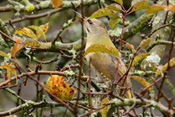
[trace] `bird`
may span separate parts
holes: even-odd
[[[107,53],[103,53],[98,51],[94,52],[92,52],[85,55],[85,57],[87,61],[91,66],[92,69],[97,75],[101,79],[107,79],[112,82],[115,79],[117,63],[119,62],[118,68],[117,79],[117,80],[125,74],[127,70],[126,66],[122,60],[121,59],[121,58]],[[92,19],[88,18],[83,18],[84,22],[84,26],[87,34],[87,39],[85,47],[85,52],[94,44],[102,44],[111,48],[116,49],[116,48],[112,41],[111,40],[104,23],[99,20],[95,18]],[[116,92],[121,95],[122,92],[122,97],[129,98],[131,98],[131,92],[130,90],[131,86],[132,86],[129,75],[127,78],[124,84],[125,85],[122,85],[123,81],[122,79],[116,86]],[[123,87],[130,89],[123,93],[122,88]]]

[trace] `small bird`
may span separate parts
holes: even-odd
[[[89,60],[92,67],[92,69],[98,74],[96,75],[102,79],[106,79],[106,78],[112,81],[114,81],[116,73],[117,62],[119,61],[119,66],[117,75],[117,79],[124,75],[127,70],[126,66],[120,58],[106,53],[96,52],[90,52],[92,53],[88,53],[85,57],[89,63]],[[87,35],[87,40],[85,48],[85,52],[91,45],[96,44],[102,44],[116,49],[110,38],[106,28],[104,24],[100,20],[93,18],[95,19],[84,18],[84,24]],[[122,97],[131,98],[131,91],[130,93],[131,84],[130,79],[128,76],[127,78],[124,85],[125,86],[122,86],[123,81],[122,79],[116,86],[117,90],[116,90],[118,94],[120,94]],[[129,90],[125,91],[124,94],[121,95],[121,89],[122,87],[124,88],[128,88]]]

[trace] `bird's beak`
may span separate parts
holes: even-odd
[[[82,17],[82,15],[78,12],[74,10],[73,11],[78,17],[79,18],[84,20],[85,21],[88,19],[86,17]]]

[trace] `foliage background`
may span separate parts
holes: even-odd
[[[49,22],[49,28],[47,34],[46,32],[47,41],[49,41],[53,40],[61,29],[65,22],[66,24],[70,19],[74,17],[73,9],[71,8],[69,9],[64,9],[63,11],[57,12],[52,15],[50,15],[46,17],[34,19],[26,20],[15,23],[12,23],[16,30],[19,27],[25,27],[30,25],[34,25],[38,26],[46,23]],[[62,34],[61,33],[62,41],[65,43],[70,43],[78,40],[81,39],[81,26],[80,22],[78,18],[76,18],[73,24],[64,30]],[[28,81],[26,86],[24,86],[22,82],[25,80],[21,79],[18,86],[11,89],[17,92],[21,89],[20,96],[24,98],[22,99],[29,100],[36,100],[36,93],[37,95],[36,87],[36,83],[30,80]],[[6,91],[2,89],[0,89],[0,112],[11,109],[12,108],[17,105],[16,104],[16,97],[11,95]],[[147,26],[141,30],[135,35],[127,39],[127,42],[134,45],[136,47],[141,43],[139,42],[143,39],[139,36],[142,34],[149,34],[151,30],[151,26]],[[39,60],[49,60],[54,57],[55,57],[57,53],[59,56],[59,52],[40,52],[36,54],[36,58]],[[5,22],[6,22],[10,19],[14,19],[20,17],[15,15],[15,11],[9,11],[5,12],[0,12],[0,19]],[[84,8],[84,12],[85,16],[89,16],[94,12],[98,10],[98,4],[92,4],[94,5],[85,6]],[[126,17],[131,22],[135,21],[138,18],[144,13],[144,10],[140,10],[133,13]],[[47,65],[42,65],[42,69],[45,70],[52,71],[56,70],[56,66],[59,62],[53,62],[55,63],[45,64]],[[175,69],[173,66],[173,68],[169,70],[167,75],[170,81],[174,86],[175,83],[175,78],[174,80],[175,73]],[[19,63],[24,69],[27,64],[27,62],[26,58],[18,53],[17,58],[18,63]],[[60,108],[55,108],[54,107],[53,112],[55,116],[61,115],[65,112],[65,108],[63,107],[58,107]],[[160,64],[164,64],[168,62],[167,55],[168,57],[170,46],[167,46],[165,53],[162,59]],[[171,91],[169,91],[169,87],[165,83],[162,91],[165,92],[166,96],[175,98],[174,97]],[[137,92],[142,88],[144,87],[136,81],[132,80],[133,86],[133,90]],[[48,116],[52,113],[50,111],[51,109],[49,108],[43,108],[43,115]],[[40,78],[40,82],[44,84],[49,76],[50,75],[41,75]],[[34,70],[38,64],[34,61],[30,61],[29,66],[29,68]],[[0,8],[5,7],[8,3],[9,2],[5,0],[1,0],[0,3]],[[102,17],[104,18],[100,18],[105,24],[107,27],[109,31],[110,29],[108,26],[108,21],[106,17]],[[124,0],[124,4],[125,8],[129,8],[130,6],[131,1],[126,0],[128,1],[127,2]],[[2,46],[0,46],[0,50],[2,50],[7,53],[12,49],[10,48],[5,48]],[[42,10],[38,10],[38,13],[48,12],[54,8],[50,8],[48,9]],[[48,101],[52,101],[51,100],[45,92],[43,92],[46,97],[47,102]],[[25,14],[31,15],[32,13],[21,12],[21,18]],[[22,116],[24,114],[22,110],[21,112],[16,113],[16,115]],[[7,24],[7,29],[8,27],[9,31],[13,31],[13,30],[9,24]],[[106,0],[106,4],[110,4],[114,2],[110,0]],[[88,66],[84,67],[84,71],[88,74]],[[1,75],[0,82],[4,82],[4,78],[3,75]],[[173,57],[175,56],[175,49],[173,48],[172,58]],[[166,101],[162,98],[162,103],[166,105]],[[4,58],[0,56],[0,61],[3,62]],[[66,117],[72,114],[68,111]],[[158,115],[162,114],[156,110],[156,114]],[[44,41],[43,37],[38,41],[43,41],[44,43]],[[121,25],[117,25],[115,28],[121,27]],[[143,110],[139,109],[136,111],[140,112]],[[31,0],[31,2],[35,2],[35,0]],[[173,101],[173,107],[175,103]],[[93,75],[95,76],[94,72]]]

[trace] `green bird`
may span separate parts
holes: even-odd
[[[123,61],[118,57],[107,53],[103,53],[98,51],[99,52],[94,52],[88,53],[85,57],[88,62],[89,62],[89,60],[92,67],[92,69],[98,74],[96,75],[102,79],[106,79],[106,78],[112,81],[114,81],[116,73],[116,69],[118,61],[119,61],[119,64],[117,76],[117,80],[126,73],[127,69]],[[85,54],[87,50],[87,49],[94,44],[102,44],[109,47],[113,49],[116,49],[110,38],[106,28],[104,24],[100,20],[93,18],[95,19],[92,19],[84,18],[84,25],[86,30],[87,36],[87,40],[85,50]],[[117,84],[116,88],[117,93],[121,95],[122,97],[131,98],[131,91],[130,93],[131,84],[130,77],[127,77],[127,78],[123,86],[122,85],[124,80],[123,79],[118,83]],[[123,93],[123,91],[121,94],[121,88],[128,88],[128,90]]]

